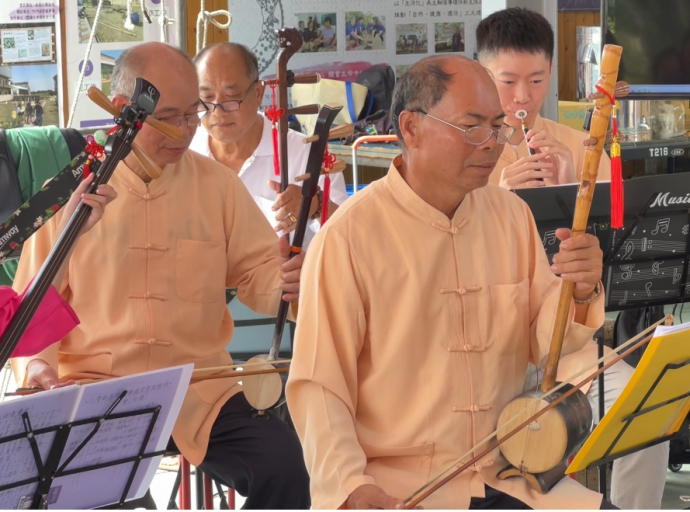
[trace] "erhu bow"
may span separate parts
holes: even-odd
[[[407,499],[405,508],[412,508],[442,486],[498,447],[512,467],[502,472],[504,477],[523,476],[540,492],[545,493],[565,476],[565,461],[584,441],[591,431],[592,423],[592,413],[586,396],[579,389],[621,358],[610,362],[604,367],[575,386],[565,383],[555,387],[558,367],[565,331],[567,326],[574,287],[574,283],[562,281],[560,294],[546,367],[540,392],[532,391],[522,394],[507,405],[500,414],[496,434],[497,440],[462,466],[432,485],[428,484]],[[577,197],[571,237],[581,236],[585,233],[601,156],[604,147],[611,110],[611,105],[607,98],[597,98],[591,126],[590,137],[596,139],[596,145],[586,147],[583,170]],[[603,90],[613,93],[615,87],[622,50],[621,46],[605,45],[602,57],[599,85]],[[506,433],[506,425],[521,422],[518,426]],[[469,453],[475,453],[476,446]],[[535,421],[544,416],[540,422]]]
[[[111,130],[104,147],[105,160],[95,169],[95,178],[86,193],[91,194],[95,192],[99,186],[108,182],[118,165],[132,150],[135,138],[145,123],[150,124],[172,138],[181,139],[182,135],[176,128],[162,123],[150,117],[160,97],[158,90],[150,83],[143,79],[137,78],[134,92],[130,105],[125,105],[118,111],[101,91],[97,91],[110,106],[109,111],[115,115],[116,127]],[[0,366],[4,366],[17,346],[67,255],[75,243],[91,212],[91,206],[80,203],[40,270],[25,294],[20,305],[0,338]],[[91,87],[89,96],[98,96]],[[99,104],[104,103],[101,98]]]

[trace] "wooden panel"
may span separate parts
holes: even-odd
[[[558,74],[559,86],[559,100],[564,101],[577,101],[577,87],[578,65],[576,50],[576,28],[579,26],[599,26],[600,22],[600,11],[581,11],[577,12],[563,11],[558,12],[558,54],[559,70]]]
[[[193,58],[196,54],[197,20],[201,7],[201,0],[187,0],[187,52]],[[228,41],[228,32],[219,29],[213,25],[209,25],[209,29],[207,39],[207,44],[224,41]],[[210,12],[218,10],[227,10],[228,6],[227,0],[206,0],[206,10]],[[218,19],[223,24],[226,20],[224,16]]]

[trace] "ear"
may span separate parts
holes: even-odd
[[[400,132],[405,144],[409,148],[416,148],[419,144],[420,127],[419,125],[420,115],[404,110],[399,114],[399,122]]]
[[[126,105],[130,105],[130,99],[125,96],[121,94],[119,94],[112,98],[112,103],[119,109]]]
[[[256,91],[255,91],[258,103],[261,104],[263,101],[264,94],[265,92],[266,86],[263,81],[259,80],[255,87]]]

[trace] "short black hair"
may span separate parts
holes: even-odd
[[[221,48],[225,50],[238,51],[244,63],[245,69],[248,78],[252,81],[258,80],[259,76],[259,69],[257,57],[254,54],[249,48],[242,44],[231,42],[218,42],[205,47],[193,58],[193,62],[196,66],[203,59],[205,55],[215,48]]]
[[[442,66],[443,62],[453,57],[445,56],[432,56],[423,59],[411,66],[408,70],[397,82],[394,88],[391,109],[393,126],[401,146],[405,146],[400,129],[399,116],[403,110],[421,109],[427,111],[435,106],[444,96],[452,80],[453,74],[445,71]]]
[[[332,20],[330,16],[327,16],[324,21],[325,22],[323,23],[328,22],[332,24]]]
[[[477,46],[480,59],[484,57],[490,58],[497,55],[501,51],[525,52],[536,55],[543,52],[548,60],[552,60],[554,53],[554,32],[548,21],[540,14],[525,8],[509,8],[495,12],[480,22],[476,30]]]

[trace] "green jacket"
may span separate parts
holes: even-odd
[[[46,181],[50,180],[69,164],[71,160],[69,148],[62,134],[58,128],[53,126],[43,127],[21,128],[8,130],[5,132],[10,152],[11,152],[18,175],[22,198],[27,201],[42,188]],[[15,276],[19,260],[14,258],[0,266],[0,285],[11,285]]]

